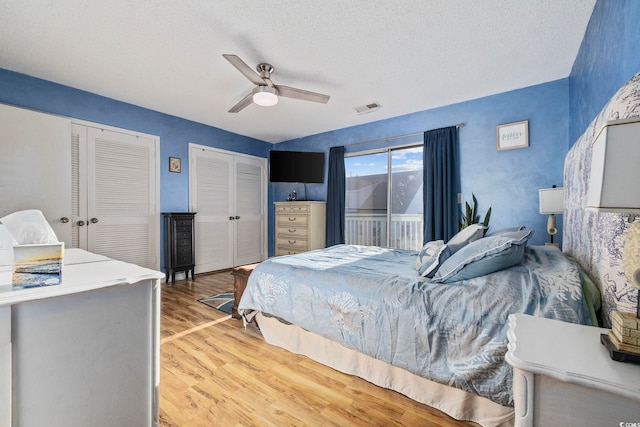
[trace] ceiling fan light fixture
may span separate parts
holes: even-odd
[[[260,106],[268,107],[276,105],[278,102],[278,98],[276,89],[268,86],[259,86],[257,91],[255,91],[252,98],[254,103]]]

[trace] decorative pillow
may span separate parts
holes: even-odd
[[[433,278],[433,282],[444,283],[450,283],[486,275],[521,263],[524,255],[524,247],[534,230],[530,230],[511,232],[496,236],[488,237],[470,243],[448,258],[438,269]]]
[[[419,274],[424,277],[432,278],[435,273],[440,265],[448,258],[452,255],[451,249],[444,242],[440,241],[442,243],[440,247],[434,253],[429,256],[425,256],[419,269]]]
[[[512,232],[525,230],[526,226],[517,226],[515,227],[511,227],[502,229],[486,234],[485,237],[489,237],[493,236],[502,235],[506,233],[510,233]]]
[[[444,240],[437,240],[431,241],[426,243],[419,252],[417,257],[416,264],[416,270],[420,270],[421,266],[425,257],[427,258],[433,256],[444,244]]]
[[[437,248],[437,249],[430,254],[423,257],[422,262],[418,271],[422,277],[432,278],[438,269],[449,257],[457,252],[462,248],[467,245],[467,242],[463,242],[459,244],[451,244],[447,243],[446,246],[443,241]],[[442,240],[437,240],[437,242],[442,242]]]
[[[479,239],[483,237],[486,229],[485,225],[479,224],[471,224],[459,232],[450,239],[446,244],[455,244],[470,243]]]

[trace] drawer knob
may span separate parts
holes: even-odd
[[[294,221],[296,220],[295,216],[294,218],[289,217],[288,220],[293,222]]]
[[[288,240],[289,244],[295,244],[296,242],[296,240],[290,241],[292,240]]]
[[[296,232],[297,229],[288,229],[289,232],[292,233]]]

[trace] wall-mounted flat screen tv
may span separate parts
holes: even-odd
[[[270,182],[317,183],[324,183],[324,164],[325,152],[311,152],[283,151],[271,150],[269,157]]]

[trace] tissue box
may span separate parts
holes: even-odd
[[[62,283],[62,272],[64,249],[64,243],[56,243],[52,244],[34,244],[14,246],[13,251],[14,259],[14,263],[12,275],[12,283],[13,289],[18,289],[43,286],[58,285]]]

